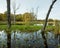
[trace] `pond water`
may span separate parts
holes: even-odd
[[[17,31],[12,31],[11,34],[11,48],[29,48],[27,47],[34,48],[44,48],[44,41],[41,34],[41,30],[40,30],[36,32],[30,33],[26,33],[25,31],[25,33],[15,30]],[[53,32],[47,32],[49,33],[45,34],[47,39],[48,47],[51,48],[57,48],[57,46],[59,42],[59,40],[55,38],[55,36]],[[0,32],[0,48],[7,48],[7,32],[6,34],[4,30],[3,30],[1,31]]]

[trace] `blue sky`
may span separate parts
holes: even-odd
[[[20,6],[19,10],[16,11],[16,14],[22,13],[22,14],[26,12],[30,12],[32,9],[33,7],[34,9],[35,14],[36,12],[36,8],[39,7],[38,9],[37,18],[38,19],[45,19],[46,15],[50,5],[51,4],[53,0],[11,0],[11,11],[13,14],[13,7],[12,9],[13,3],[13,1],[16,1],[16,5],[20,4],[18,5]],[[54,6],[50,14],[49,18],[56,19],[60,19],[60,0],[57,0],[57,1]],[[1,13],[5,12],[7,8],[6,9],[7,4],[6,6],[6,0],[0,0],[0,13]]]

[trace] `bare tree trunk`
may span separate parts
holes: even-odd
[[[10,0],[7,0],[7,16],[8,24],[8,28],[12,27],[11,26],[11,22],[10,13]]]
[[[44,26],[42,30],[42,36],[44,40],[44,47],[47,48],[48,48],[47,40],[44,34],[45,30],[45,29],[47,25],[48,18],[51,11],[54,4],[57,0],[54,0],[50,6],[50,7],[46,16],[45,22]]]
[[[16,48],[16,32],[14,30],[14,48]]]
[[[16,12],[14,10],[14,26],[15,24],[15,16],[16,18],[15,14]]]
[[[7,15],[8,25],[8,29],[7,33],[8,31],[7,38],[7,48],[11,48],[11,35],[10,30],[9,30],[11,26],[11,22],[10,13],[10,0],[6,0],[7,2]]]
[[[13,7],[12,5],[13,9],[14,15],[14,24],[15,26],[16,18],[16,11],[19,9],[20,5],[19,3],[17,7],[15,0],[13,3]]]

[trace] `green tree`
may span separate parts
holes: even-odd
[[[7,21],[7,12],[8,11],[4,12],[3,17],[3,21]]]
[[[18,14],[17,16],[16,14],[16,21],[23,21],[23,19],[22,14]]]
[[[51,20],[51,22],[55,21],[52,19],[48,19],[49,23]]]
[[[4,14],[0,13],[0,21],[2,21],[2,15]]]
[[[23,14],[23,21],[26,23],[24,24],[29,24],[33,21],[32,20],[36,19],[34,18],[36,17],[31,14],[33,13],[29,13],[27,12]]]
[[[7,17],[6,19],[6,14],[2,14],[1,12],[0,17],[0,21],[6,21]]]

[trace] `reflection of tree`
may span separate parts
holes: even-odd
[[[45,22],[44,26],[42,30],[42,36],[44,40],[44,47],[47,48],[48,48],[47,41],[47,40],[44,34],[45,30],[45,29],[47,25],[48,18],[51,11],[54,4],[57,0],[54,0],[50,6],[50,7],[46,16]]]

